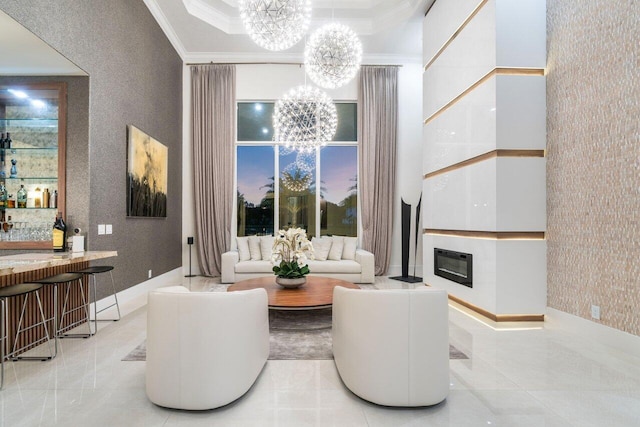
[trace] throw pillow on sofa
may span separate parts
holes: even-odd
[[[260,244],[260,237],[258,236],[249,236],[248,240],[249,244],[250,258],[253,261],[261,260],[262,258]]]
[[[320,261],[326,261],[328,256],[331,249],[332,241],[330,238],[322,238],[312,237],[312,243],[314,250],[314,259]]]
[[[332,243],[330,251],[328,255],[328,260],[333,260],[340,261],[342,258],[343,249],[344,245],[344,237],[340,236],[335,236],[331,237]]]
[[[262,256],[262,260],[266,261],[270,261],[272,254],[272,249],[274,242],[274,236],[260,236],[260,247]]]
[[[357,247],[357,237],[344,237],[344,245],[342,253],[342,259],[347,260],[355,260],[355,256]]]
[[[237,242],[237,245],[239,257],[239,261],[248,261],[251,259],[249,247],[248,237],[238,237],[236,238]]]

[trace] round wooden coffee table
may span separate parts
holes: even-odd
[[[295,289],[286,289],[282,287],[275,282],[275,276],[270,276],[240,281],[230,286],[227,291],[232,291],[247,290],[259,288],[263,288],[267,291],[268,297],[268,305],[270,309],[291,310],[302,310],[328,308],[332,306],[333,290],[335,286],[340,286],[352,289],[361,289],[353,283],[337,279],[318,276],[307,276],[307,280],[305,284]]]

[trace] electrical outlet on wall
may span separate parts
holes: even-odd
[[[148,278],[152,278],[152,271],[150,268],[148,271]]]
[[[596,320],[600,320],[600,307],[596,305],[591,305],[591,317]]]
[[[98,235],[104,235],[105,233],[105,224],[99,224],[98,227]]]
[[[113,234],[112,233],[112,224],[106,224],[106,228],[105,230],[107,235]]]

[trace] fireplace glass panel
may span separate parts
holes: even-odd
[[[447,279],[472,288],[472,254],[463,253],[436,248],[434,248],[434,274]]]

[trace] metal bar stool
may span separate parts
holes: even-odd
[[[57,305],[54,309],[54,325],[56,338],[88,338],[96,333],[91,329],[88,298],[85,298],[84,288],[81,274],[68,272],[59,274],[35,281],[44,285],[50,285],[54,286],[54,299],[57,299],[58,285],[66,285],[64,301],[61,313],[57,325],[55,322],[55,314],[57,311]],[[81,299],[81,304],[72,308],[68,308],[69,298],[71,287],[74,282],[78,282]],[[65,316],[79,310],[84,310],[84,317],[74,322],[64,325]],[[79,333],[64,333],[68,330],[85,321],[87,323],[89,332],[85,334]]]
[[[57,353],[57,345],[56,352],[52,352],[50,342],[50,335],[47,326],[48,321],[45,317],[40,297],[38,291],[43,288],[43,284],[35,283],[21,283],[0,288],[0,296],[2,331],[0,350],[0,361],[1,367],[0,390],[3,386],[4,382],[4,370],[5,348],[8,339],[7,335],[8,313],[6,309],[7,299],[23,295],[25,296],[21,311],[12,349],[6,356],[15,360],[35,360],[44,361],[53,359]],[[40,315],[41,321],[29,326],[22,327],[25,315],[28,300],[31,293],[35,293],[37,303],[38,311]],[[21,333],[36,327],[43,324],[45,336],[27,345],[17,348],[19,337]],[[29,347],[35,346],[46,339],[49,350],[49,356],[16,356],[16,354]]]
[[[115,284],[112,273],[114,266],[93,266],[73,272],[76,273],[86,275],[90,275],[92,279],[93,287],[94,320],[95,324],[94,329],[97,333],[97,321],[118,321],[121,317]],[[111,278],[112,290],[112,294],[115,299],[114,303],[99,310],[97,308],[97,282],[96,275],[107,272],[109,272]],[[117,319],[98,319],[98,314],[116,305],[118,315]]]

